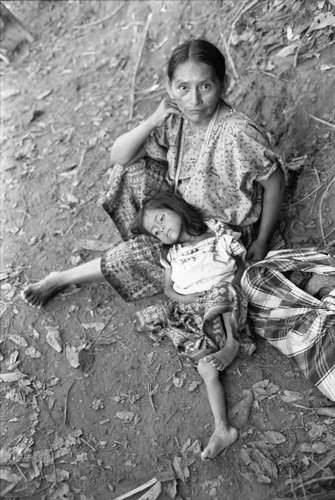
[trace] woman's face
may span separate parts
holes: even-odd
[[[182,235],[183,233],[182,220],[179,214],[172,210],[166,208],[162,209],[147,209],[143,217],[143,225],[145,230],[160,240],[163,244],[173,244],[183,239]]]
[[[224,86],[217,76],[213,68],[207,64],[190,60],[179,65],[176,69],[172,81],[167,80],[167,90],[171,98],[174,99],[178,107],[182,113],[193,125],[206,126],[209,122],[218,104]]]

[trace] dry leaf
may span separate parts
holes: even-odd
[[[202,384],[202,382],[201,381],[193,380],[189,385],[188,389],[187,390],[188,392],[192,392],[197,389],[198,386]]]
[[[281,400],[286,403],[290,403],[296,401],[298,401],[303,399],[303,395],[302,394],[298,392],[285,390],[283,395],[280,396]]]
[[[15,372],[5,373],[0,373],[0,380],[4,382],[9,382],[7,383],[15,382],[24,378],[28,376],[27,375],[19,371]]]
[[[256,460],[263,470],[267,476],[271,478],[276,479],[278,478],[278,471],[276,465],[267,457],[261,452],[257,449],[253,449],[252,457]]]
[[[186,478],[181,464],[181,458],[179,457],[174,457],[173,461],[172,462],[173,467],[176,473],[177,478],[184,482],[186,482]]]
[[[121,411],[123,412],[118,412],[114,415],[118,418],[126,422],[131,422],[133,419],[135,415],[133,412],[129,411]]]
[[[41,353],[35,349],[35,348],[31,346],[32,347],[28,347],[25,352],[26,355],[31,357],[34,358],[39,358],[41,357]]]
[[[16,367],[18,366],[19,362],[20,361],[17,361],[19,353],[16,349],[15,351],[14,351],[10,354],[9,358],[6,362],[7,369],[10,371],[11,371]]]
[[[317,411],[318,416],[319,415],[322,415],[331,417],[335,417],[335,406],[332,406],[330,407],[319,408]]]
[[[302,452],[309,453],[314,453],[321,454],[326,453],[329,449],[329,444],[328,446],[324,443],[320,441],[312,443],[303,443],[300,448],[301,453]]]
[[[291,45],[285,47],[279,51],[274,55],[277,57],[285,57],[293,55],[298,46],[297,42],[293,44],[289,44]]]
[[[286,437],[282,434],[280,432],[272,431],[270,430],[263,433],[263,436],[266,442],[273,444],[278,444],[283,443],[286,441]]]
[[[253,402],[253,392],[250,390],[243,390],[244,397],[228,411],[229,420],[233,426],[239,429],[244,426],[247,422],[249,418],[250,413]]]
[[[104,328],[105,324],[100,322],[93,322],[91,323],[83,323],[82,325],[85,330],[88,329],[94,329],[98,332],[99,332]]]
[[[72,493],[68,484],[63,482],[64,483],[58,484],[57,483],[56,488],[49,497],[49,500],[72,500],[74,497],[73,493]]]
[[[46,338],[46,342],[54,349],[58,352],[62,352],[63,347],[62,342],[62,340],[59,332],[57,328],[51,327],[46,327],[47,331]]]
[[[162,491],[161,481],[157,481],[156,484],[153,485],[151,489],[138,498],[138,500],[156,500],[159,496]]]
[[[327,13],[322,13],[317,16],[316,17],[308,30],[311,31],[325,28],[329,26],[335,27],[335,18],[334,14],[330,12],[325,12]]]
[[[74,368],[78,368],[80,366],[79,359],[79,349],[83,347],[76,347],[68,345],[66,345],[65,350],[65,352],[67,359],[72,367]]]
[[[60,469],[56,470],[56,480],[57,482],[61,482],[69,479],[69,472],[65,470],[58,470]],[[48,474],[44,475],[45,479],[50,482],[55,482],[55,474],[53,473]]]
[[[26,340],[22,336],[14,334],[9,334],[7,337],[11,340],[16,344],[22,347],[28,347],[28,344]]]
[[[18,483],[21,479],[22,478],[15,473],[10,470],[10,468],[6,468],[8,467],[4,468],[1,468],[0,471],[0,479],[3,480],[13,483]]]

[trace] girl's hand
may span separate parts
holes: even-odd
[[[175,101],[168,97],[165,97],[161,102],[156,110],[153,114],[152,117],[155,123],[155,126],[161,126],[168,117],[172,114],[180,115],[180,111],[175,102]]]
[[[200,298],[205,294],[202,293],[193,293],[195,294],[183,295],[178,294],[180,298],[177,300],[180,302],[186,304],[192,303]]]

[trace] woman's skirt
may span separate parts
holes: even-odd
[[[242,277],[241,285],[249,304],[248,317],[255,333],[261,336],[285,355],[294,360],[306,378],[312,382],[321,392],[331,400],[335,402],[335,288],[328,290],[327,294],[320,300],[307,293],[296,285],[289,278],[292,272],[300,271],[306,278],[306,273],[314,273],[325,276],[335,276],[335,260],[333,256],[317,252],[311,249],[285,250],[270,253],[268,258],[249,267]]]

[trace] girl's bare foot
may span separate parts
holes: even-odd
[[[233,426],[228,428],[216,429],[210,439],[208,444],[204,450],[201,454],[201,459],[204,461],[215,458],[219,454],[227,447],[235,442],[238,436],[238,431]]]
[[[53,272],[43,279],[37,282],[27,286],[22,292],[22,296],[25,301],[32,306],[40,308],[54,295],[64,287],[59,276],[60,273],[56,272]]]
[[[233,339],[229,342],[227,342],[223,349],[212,354],[206,356],[205,359],[208,362],[215,368],[220,371],[222,371],[229,366],[232,361],[234,360],[238,353],[239,349],[239,342]]]

